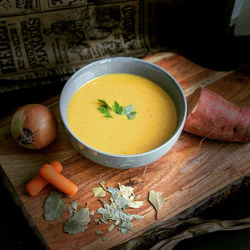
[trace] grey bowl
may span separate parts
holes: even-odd
[[[65,85],[60,96],[59,106],[60,110],[60,114],[67,133],[71,142],[78,152],[87,158],[98,164],[109,167],[123,169],[138,167],[147,165],[155,161],[167,153],[171,149],[178,139],[183,129],[184,123],[186,118],[187,108],[186,98],[182,89],[176,80],[165,70],[151,63],[144,60],[127,57],[115,57],[113,58],[109,58],[96,61],[85,66],[72,75]],[[171,97],[176,105],[177,113],[177,126],[174,134],[162,145],[150,151],[144,153],[131,155],[116,155],[102,152],[91,147],[76,137],[69,127],[67,121],[67,111],[69,103],[74,93],[81,87],[89,81],[104,74],[109,74],[112,73],[128,73],[138,75],[149,79],[163,88]]]

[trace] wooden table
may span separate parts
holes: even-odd
[[[12,195],[15,201],[22,209],[24,216],[45,246],[51,249],[106,249],[143,234],[146,230],[155,227],[164,221],[174,218],[185,218],[192,215],[197,211],[211,205],[221,193],[225,193],[233,184],[241,182],[250,172],[250,144],[228,143],[203,138],[183,132],[178,142],[166,155],[157,161],[147,166],[133,169],[123,170],[108,168],[95,164],[77,153],[70,143],[62,127],[58,107],[58,96],[46,102],[58,119],[59,128],[56,140],[46,148],[35,152],[26,150],[17,146],[10,133],[10,124],[11,116],[0,120],[0,171],[5,183]],[[96,211],[101,205],[97,198],[93,195],[92,188],[98,186],[100,181],[105,181],[106,186],[117,187],[118,183],[134,187],[135,193],[141,195],[140,200],[144,200],[144,205],[137,209],[127,211],[130,213],[135,213],[145,216],[141,222],[135,220],[132,224],[136,233],[122,234],[116,230],[107,234],[107,224],[95,225],[93,217],[86,231],[75,235],[70,235],[62,232],[62,226],[69,216],[66,210],[63,217],[55,221],[45,221],[43,217],[43,206],[46,199],[53,187],[49,185],[36,197],[27,196],[25,185],[37,172],[42,165],[55,159],[60,161],[64,167],[63,174],[79,186],[78,194],[70,198],[63,198],[64,203],[69,204],[73,201],[81,202],[79,207],[83,207],[87,201],[90,211]],[[203,86],[215,91],[227,99],[239,105],[250,107],[250,64],[242,66],[238,69],[230,71],[216,71],[199,66],[183,57],[173,53],[159,53],[145,59],[157,64],[164,68],[177,79],[185,92],[186,96],[190,95],[198,86]],[[155,211],[148,201],[148,192],[152,189],[162,192],[166,200],[158,215],[158,220],[155,220]],[[96,235],[94,231],[102,229],[108,240],[102,241],[102,235]]]

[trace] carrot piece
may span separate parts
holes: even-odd
[[[51,184],[57,188],[61,191],[70,196],[74,195],[78,190],[78,187],[72,182],[61,174],[55,171],[55,169],[48,164],[45,164],[40,168],[39,173],[39,174]]]
[[[30,196],[34,197],[34,196],[38,195],[38,194],[48,183],[48,181],[43,178],[40,174],[38,174],[26,184],[26,189]],[[60,162],[56,161],[52,161],[50,164],[55,170],[56,171],[60,173],[61,171],[62,173],[63,168]]]
[[[222,141],[235,142],[250,143],[250,108],[241,107],[225,99],[218,94],[206,88],[198,88],[187,98],[188,106],[188,114],[185,122],[184,129],[187,132],[212,139],[217,139]]]

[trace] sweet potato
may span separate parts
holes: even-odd
[[[217,139],[222,141],[247,143],[250,142],[250,108],[240,107],[229,101],[224,98],[218,94],[206,88],[198,88],[187,98],[188,108],[188,114],[185,122],[184,129],[187,132],[212,139]]]

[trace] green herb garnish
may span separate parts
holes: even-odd
[[[129,120],[134,119],[135,115],[136,115],[136,111],[134,111],[134,106],[133,104],[126,106],[122,106],[116,101],[115,100],[112,106],[112,108],[105,100],[101,99],[97,99],[101,106],[97,108],[100,112],[100,113],[104,114],[104,117],[111,118],[112,118],[110,111],[112,111],[117,114],[122,115],[126,115]]]
[[[98,99],[98,102],[102,104],[101,106],[97,108],[103,115],[104,113],[104,117],[111,118],[112,118],[112,117],[109,112],[110,109],[111,111],[111,107],[106,103],[107,102],[101,99]]]

